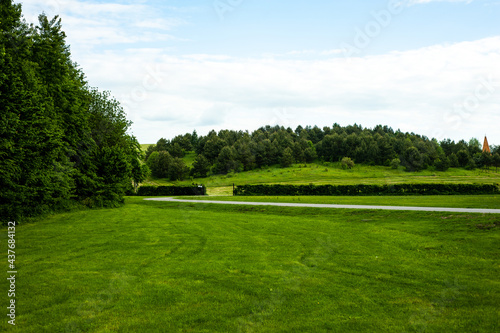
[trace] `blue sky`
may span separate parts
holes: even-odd
[[[298,125],[329,126],[336,122],[345,125],[356,123],[368,127],[380,124],[441,139],[481,139],[486,133],[491,144],[500,145],[500,23],[500,0],[440,0],[341,1],[217,0],[135,1],[113,0],[86,1],[80,0],[27,0],[22,3],[26,20],[33,23],[40,12],[61,16],[73,57],[86,74],[90,85],[109,91],[121,102],[133,124],[132,131],[142,143],[153,143],[162,137],[168,138],[196,130],[201,134],[220,129],[252,130],[267,124],[294,128]]]

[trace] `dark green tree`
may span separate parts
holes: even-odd
[[[500,153],[497,152],[492,155],[493,165],[496,169],[497,172],[500,165]]]
[[[451,153],[448,157],[450,165],[450,167],[459,167],[459,163],[457,155],[455,153]]]
[[[195,129],[191,135],[191,146],[192,146],[194,150],[196,150],[199,142],[199,138],[197,133]]]
[[[169,153],[165,151],[161,151],[159,152],[153,152],[149,157],[147,161],[147,165],[151,171],[151,175],[156,178],[165,178],[169,177],[169,168],[173,160],[173,159]]]
[[[283,154],[280,160],[281,167],[285,168],[288,167],[289,167],[295,162],[292,149],[288,147],[283,152]]]
[[[158,151],[157,148],[158,147],[154,144],[151,145],[150,144],[146,150],[144,158],[145,162],[153,152]]]
[[[157,151],[169,151],[170,145],[170,141],[164,138],[161,138],[157,141],[155,149]]]
[[[445,156],[441,157],[443,158],[439,158],[435,160],[434,165],[438,171],[447,171],[450,166],[449,158]]]
[[[197,155],[193,163],[193,167],[191,171],[191,175],[197,178],[202,178],[207,177],[208,174],[211,166],[208,160],[202,155]]]
[[[229,172],[236,172],[239,170],[240,164],[237,158],[237,153],[234,147],[225,146],[222,149],[217,159],[217,161],[214,167],[217,173],[225,174]]]
[[[204,151],[204,155],[212,164],[215,163],[222,150],[226,145],[225,141],[215,135],[216,136],[213,136],[205,143],[203,151]]]
[[[395,158],[391,160],[390,165],[392,169],[398,169],[398,168],[401,164],[401,160],[399,158]]]
[[[407,171],[418,171],[422,169],[423,167],[424,162],[422,157],[420,153],[417,148],[412,146],[407,149],[404,153],[404,157],[402,162],[404,166],[405,166]]]
[[[174,157],[172,161],[169,166],[168,172],[169,178],[172,181],[184,180],[184,178],[188,175],[189,171],[189,169],[185,164],[185,163],[182,159],[178,157]]]
[[[151,172],[147,164],[143,164],[139,159],[132,159],[131,163],[132,171],[132,178],[134,189],[134,191],[137,191],[138,186],[143,182],[150,176]]]
[[[457,155],[458,165],[461,167],[465,167],[469,162],[471,158],[468,151],[469,150],[463,149],[459,151],[458,151],[456,155]]]
[[[171,156],[174,157],[180,158],[184,157],[185,153],[185,151],[182,147],[178,142],[173,143],[175,144],[170,145],[169,150],[168,150]]]

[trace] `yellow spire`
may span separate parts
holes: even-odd
[[[491,153],[488,142],[487,138],[485,135],[483,146],[483,152]]]

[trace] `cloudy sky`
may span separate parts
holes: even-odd
[[[60,15],[73,58],[86,73],[89,84],[111,92],[122,104],[133,123],[132,132],[142,143],[154,143],[161,137],[169,138],[195,130],[201,135],[213,129],[253,130],[264,125],[281,125],[295,129],[297,125],[330,126],[335,122],[344,126],[356,123],[368,128],[379,124],[440,139],[449,138],[454,140],[489,137],[490,144],[500,145],[500,4],[500,0],[301,0],[92,0],[26,0],[22,2],[24,16],[28,22],[36,22],[38,13],[45,12],[49,17]]]

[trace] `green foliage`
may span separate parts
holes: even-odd
[[[309,147],[305,149],[304,154],[304,158],[305,162],[310,163],[317,159],[318,155],[317,157],[316,149],[313,147]],[[311,142],[310,140],[309,142]]]
[[[142,186],[138,188],[137,195],[140,196],[171,196],[194,195],[206,195],[206,187],[202,185],[195,186]]]
[[[451,153],[448,158],[449,159],[450,167],[459,167],[459,163],[457,155],[455,153]]]
[[[217,136],[218,135],[211,135],[213,136],[209,137],[205,144],[204,143],[203,153],[205,156],[212,164],[215,163],[220,154],[222,150],[226,145],[225,141]]]
[[[283,154],[280,161],[281,167],[285,168],[290,166],[295,162],[294,159],[293,152],[291,148],[287,147],[283,152]]]
[[[343,127],[335,123],[332,127],[326,126],[322,129],[308,126],[304,128],[300,126],[295,130],[278,126],[264,126],[251,133],[243,131],[222,130],[218,133],[212,130],[207,136],[198,137],[195,130],[193,134],[177,135],[171,142],[165,139],[159,140],[156,146],[148,148],[147,157],[153,151],[165,150],[180,156],[179,148],[193,147],[197,156],[204,155],[214,174],[226,174],[230,172],[249,171],[276,165],[286,167],[296,163],[311,163],[319,161],[336,163],[346,156],[357,164],[391,166],[396,169],[402,164],[408,172],[416,172],[427,169],[443,171],[450,167],[473,167],[470,152],[478,152],[478,140],[453,142],[449,139],[440,142],[414,133],[405,133],[393,130],[389,127],[379,125],[372,129],[366,128],[356,124]],[[480,161],[474,161],[477,166],[493,165],[493,162],[484,157],[479,157]],[[199,172],[191,171],[191,176],[202,177]]]
[[[434,163],[436,170],[441,171],[447,171],[450,166],[450,162],[448,157],[444,156],[440,159],[438,158]]]
[[[348,157],[343,157],[341,161],[341,165],[342,169],[346,170],[347,169],[352,169],[355,165],[354,161],[352,161],[352,159]]]
[[[184,180],[184,179],[189,173],[189,169],[185,164],[185,163],[181,158],[177,157],[174,157],[172,161],[168,168],[168,172],[169,178],[171,181]]]
[[[50,20],[43,14],[39,16],[38,26],[29,26],[21,20],[21,7],[4,0],[0,8],[0,103],[2,110],[0,117],[0,196],[2,200],[0,207],[0,219],[15,220],[51,211],[60,207],[73,206],[69,201],[76,200],[92,206],[116,206],[123,202],[122,196],[132,183],[132,173],[137,172],[140,149],[135,138],[127,134],[130,124],[118,102],[106,92],[102,93],[88,87],[83,74],[71,60],[71,55],[60,20],[57,16]]]
[[[394,158],[390,163],[391,168],[394,169],[398,169],[398,168],[401,164],[401,160],[398,158]]]
[[[193,167],[191,170],[191,174],[195,177],[203,177],[201,178],[207,177],[208,172],[210,171],[210,167],[211,167],[209,162],[205,157],[204,155],[200,154],[195,159],[193,163]]]
[[[470,156],[468,151],[465,149],[461,149],[463,150],[458,151],[456,155],[457,156],[458,164],[460,167],[464,167],[468,164],[470,160]]]
[[[500,166],[500,154],[498,153],[494,153],[496,154],[493,154],[492,161],[494,167],[495,165],[495,168],[499,168]]]
[[[407,171],[418,171],[423,169],[424,167],[424,161],[422,156],[417,148],[413,146],[410,147],[404,151],[402,163],[406,168]]]
[[[217,159],[217,161],[214,167],[215,173],[226,174],[232,171],[239,171],[240,164],[237,158],[237,153],[234,147],[225,146],[222,149]]]
[[[169,167],[173,160],[173,159],[169,153],[165,151],[159,151],[161,152],[154,151],[149,157],[147,161],[147,165],[151,171],[152,176],[156,178],[167,178],[169,174]]]
[[[356,196],[379,195],[459,195],[496,194],[500,193],[499,185],[483,184],[399,184],[389,185],[385,184],[383,185],[240,185],[236,186],[233,194],[237,196],[251,196],[255,195],[264,196]]]
[[[184,157],[185,153],[185,151],[178,143],[174,143],[170,148],[169,151],[172,157],[179,158],[180,158]]]
[[[140,183],[144,181],[150,176],[151,172],[149,168],[146,164],[141,163],[139,159],[132,159],[131,161],[132,175],[133,186],[133,190],[136,191]]]
[[[466,165],[465,164],[465,169],[468,170],[473,170],[477,168],[477,166],[475,160],[473,158],[469,158],[469,159]]]

